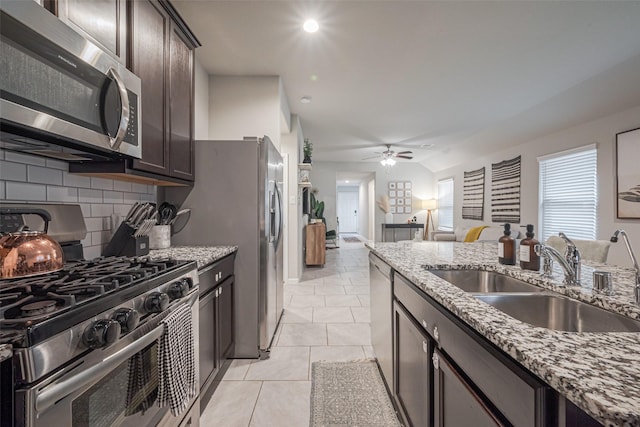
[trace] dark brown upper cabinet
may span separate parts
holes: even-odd
[[[54,1],[48,0],[44,2],[44,6],[58,16],[61,20],[100,47],[118,59],[121,63],[126,64],[127,56],[127,7],[126,0],[60,0]]]
[[[77,164],[70,164],[70,172],[159,185],[191,185],[194,179],[194,49],[201,45],[169,1],[163,0],[128,0],[124,11],[127,18],[126,66],[142,80],[141,111],[142,158],[109,162],[97,162]],[[87,0],[58,0],[58,14],[64,2],[70,2],[68,9],[75,3],[82,3]],[[105,0],[97,3],[119,4],[122,0]]]

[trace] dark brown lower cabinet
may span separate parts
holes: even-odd
[[[233,275],[234,255],[231,255],[199,271],[200,291],[199,320],[199,359],[200,371],[199,375],[201,403],[200,408],[204,410],[219,381],[230,363],[230,358],[234,349],[234,284],[235,276]]]
[[[436,349],[433,356],[434,373],[434,414],[435,426],[442,427],[472,426],[477,427],[492,427],[509,425],[502,422],[497,414],[486,404],[486,399],[480,396],[447,357]]]
[[[399,409],[405,425],[415,427],[429,426],[433,425],[432,397],[433,393],[433,370],[430,365],[433,352],[433,341],[411,317],[401,305],[394,301],[394,343],[395,376],[394,394],[395,402]]]

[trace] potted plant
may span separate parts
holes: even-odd
[[[310,141],[308,137],[304,139],[303,152],[304,156],[303,163],[312,163],[311,157],[313,149],[313,145]]]

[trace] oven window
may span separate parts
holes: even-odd
[[[147,425],[140,423],[141,418],[159,409],[155,405],[157,394],[158,379],[157,370],[157,343],[154,343],[124,362],[107,375],[103,379],[73,401],[72,406],[72,427],[105,427],[135,425]]]

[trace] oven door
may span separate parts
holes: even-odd
[[[125,154],[141,158],[138,127],[140,80],[112,57],[76,33],[34,2],[4,2],[1,9],[0,80],[2,132],[19,138],[3,137],[2,148],[43,155],[48,151],[55,151],[52,145],[59,144],[78,150],[68,150],[68,160],[92,159],[90,153],[105,153],[99,159]],[[71,153],[81,153],[84,149],[86,156],[71,157]]]
[[[23,424],[27,427],[48,427],[60,425],[71,427],[134,427],[154,426],[171,417],[168,406],[161,408],[157,405],[158,375],[157,362],[158,340],[164,332],[164,327],[160,325],[143,335],[136,334],[142,327],[126,336],[113,346],[114,350],[97,362],[92,364],[96,349],[84,358],[73,363],[60,373],[54,374],[52,379],[18,392],[17,405],[25,409]],[[196,290],[190,294],[187,301],[180,304],[191,304],[195,351],[197,355],[197,343],[199,315],[198,308],[198,294]],[[188,408],[196,401],[197,396],[189,403]],[[171,309],[176,309],[179,305],[172,305]],[[176,418],[174,425],[180,423]],[[196,369],[196,379],[199,374]]]

